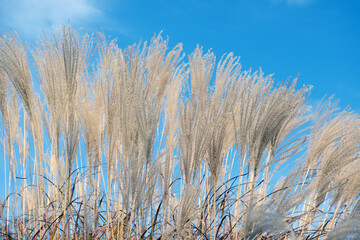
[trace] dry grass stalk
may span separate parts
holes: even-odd
[[[14,193],[0,204],[0,236],[5,239],[238,239],[319,239],[358,238],[359,232],[356,223],[360,212],[359,191],[359,114],[347,110],[338,111],[329,100],[322,103],[322,107],[311,113],[307,104],[309,87],[298,88],[295,81],[276,85],[271,75],[267,76],[261,71],[243,71],[238,58],[228,53],[217,62],[213,53],[198,47],[185,60],[181,44],[172,48],[160,34],[145,42],[122,49],[101,34],[94,37],[77,33],[70,27],[62,27],[60,31],[42,39],[32,51],[26,47],[15,33],[0,37],[0,90],[1,136],[6,168],[7,193]],[[36,81],[40,88],[34,87]]]

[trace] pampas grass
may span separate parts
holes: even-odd
[[[359,235],[358,221],[359,217],[360,125],[359,115],[347,109],[338,110],[332,98],[325,99],[317,110],[311,110],[307,103],[311,87],[297,87],[296,80],[279,84],[260,70],[254,72],[242,70],[238,57],[226,53],[218,62],[213,53],[198,47],[186,57],[180,43],[171,49],[168,40],[157,34],[149,41],[120,49],[115,40],[108,40],[103,34],[83,35],[70,27],[63,26],[60,30],[42,38],[32,50],[13,32],[0,37],[0,85],[1,141],[4,152],[6,199],[1,199],[0,212],[0,235],[3,239],[356,239]]]

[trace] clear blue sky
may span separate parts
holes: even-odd
[[[169,37],[171,47],[182,41],[186,53],[190,53],[199,43],[206,50],[211,48],[219,59],[225,53],[232,52],[241,58],[243,68],[257,70],[260,66],[266,74],[275,74],[274,78],[279,82],[300,74],[299,84],[314,85],[309,103],[316,104],[325,95],[335,94],[335,98],[340,99],[340,105],[343,109],[348,105],[360,113],[360,1],[352,0],[242,0],[235,1],[219,0],[106,0],[102,1],[82,0],[0,0],[0,34],[6,33],[11,28],[27,41],[33,44],[41,34],[42,30],[49,32],[53,28],[69,22],[75,29],[82,28],[90,33],[97,31],[104,31],[105,35],[118,38],[120,49],[142,40],[147,40],[162,30],[164,35]],[[0,183],[3,184],[3,171],[0,171]]]

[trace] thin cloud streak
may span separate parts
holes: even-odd
[[[99,21],[102,17],[102,13],[93,3],[88,0],[79,0],[75,1],[71,0],[39,0],[35,1],[29,0],[20,0],[15,3],[11,1],[5,1],[0,7],[1,22],[0,27],[3,31],[8,31],[10,27],[21,35],[27,38],[32,39],[36,38],[41,34],[42,30],[60,26],[69,22],[73,25],[83,26],[89,24],[91,25],[94,21]]]
[[[270,2],[275,3],[281,3],[285,2],[287,5],[296,6],[303,6],[309,4],[315,0],[269,0]]]

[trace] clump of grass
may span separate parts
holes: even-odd
[[[33,50],[26,46],[14,32],[0,37],[0,89],[1,137],[4,156],[7,198],[0,203],[0,235],[2,239],[321,239],[354,239],[359,237],[358,219],[359,213],[359,170],[360,122],[358,113],[336,109],[331,98],[323,101],[319,109],[311,111],[307,103],[310,87],[297,88],[296,80],[277,84],[260,70],[255,72],[242,70],[239,58],[227,53],[217,62],[214,54],[198,47],[185,59],[181,44],[170,49],[168,41],[159,34],[146,42],[120,49],[115,40],[111,41],[101,34],[95,36],[83,35],[65,26],[49,37],[44,36]]]

